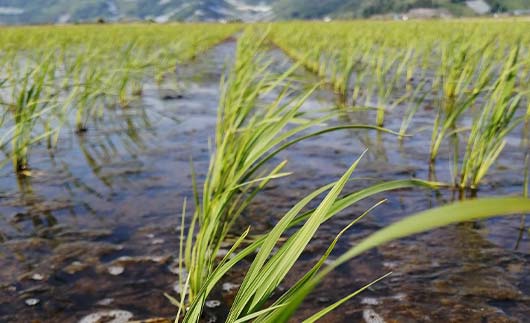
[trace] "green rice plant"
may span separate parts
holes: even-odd
[[[230,228],[259,191],[272,179],[287,175],[280,172],[287,162],[281,162],[270,171],[261,170],[264,165],[281,151],[300,141],[328,132],[346,129],[370,129],[391,132],[378,127],[361,125],[348,125],[331,127],[304,134],[310,128],[321,124],[332,118],[333,113],[314,120],[305,120],[299,109],[319,84],[295,96],[292,85],[287,81],[292,72],[297,69],[298,65],[293,66],[281,75],[275,75],[268,71],[273,61],[265,60],[258,52],[267,37],[249,29],[238,41],[234,65],[228,75],[221,83],[222,92],[218,112],[214,150],[207,176],[202,191],[202,202],[197,191],[195,199],[196,208],[186,241],[185,262],[189,275],[189,300],[193,302],[215,266],[216,255]],[[269,97],[266,101],[259,99]]]
[[[216,253],[233,223],[252,199],[271,179],[286,175],[279,173],[286,163],[281,163],[269,173],[254,174],[258,171],[260,159],[280,143],[317,123],[307,122],[281,135],[280,134],[294,119],[300,107],[313,90],[301,94],[293,99],[286,100],[290,90],[285,86],[276,100],[257,109],[259,97],[277,89],[281,84],[296,67],[277,77],[266,72],[271,62],[264,62],[262,57],[257,56],[257,51],[265,39],[256,35],[251,31],[247,31],[240,39],[238,43],[235,65],[228,77],[221,82],[222,93],[218,113],[218,122],[216,132],[215,150],[203,189],[202,205],[199,205],[197,196],[193,227],[196,220],[199,227],[198,233],[191,229],[188,234],[186,252],[186,266],[190,273],[190,300],[200,290],[205,278],[212,271]]]
[[[512,49],[500,76],[497,80],[484,106],[477,119],[473,122],[467,143],[466,151],[463,159],[460,177],[458,184],[460,188],[468,188],[476,189],[481,181],[502,151],[506,143],[504,139],[518,124],[524,120],[524,116],[516,118],[516,112],[520,105],[522,94],[515,94],[516,77],[516,73],[519,68],[518,60],[520,48],[517,46]]]
[[[306,297],[318,284],[323,278],[332,273],[335,268],[371,249],[391,241],[448,225],[469,221],[475,221],[501,215],[513,215],[530,211],[530,199],[524,198],[505,197],[503,198],[487,198],[460,202],[432,209],[409,216],[404,219],[378,231],[365,239],[342,255],[330,265],[323,269],[317,268],[308,275],[286,293],[284,298],[258,313],[254,313],[254,321],[261,322],[287,322]],[[309,317],[303,322],[314,322],[336,308],[352,295],[344,298]]]
[[[18,174],[25,174],[29,169],[29,159],[30,147],[34,144],[47,137],[50,133],[44,133],[39,135],[35,134],[35,129],[39,121],[53,106],[50,102],[50,98],[45,89],[46,84],[46,80],[49,74],[48,64],[49,60],[44,60],[43,64],[35,68],[29,68],[23,74],[21,79],[12,80],[18,83],[13,85],[12,84],[11,101],[7,103],[7,108],[12,115],[12,128],[8,133],[10,134],[11,148],[10,153],[14,171]]]
[[[399,136],[400,140],[403,140],[413,119],[414,116],[417,112],[423,103],[427,95],[427,91],[425,90],[427,83],[425,80],[419,81],[419,83],[413,91],[413,92],[408,94],[407,98],[408,98],[407,106],[402,120],[399,132]]]
[[[178,321],[182,311],[184,315],[183,322],[197,322],[201,315],[202,310],[208,296],[216,285],[229,270],[246,257],[257,251],[257,254],[240,288],[230,312],[227,322],[238,322],[250,317],[256,318],[266,312],[261,312],[263,306],[292,267],[320,225],[347,208],[361,200],[379,193],[396,189],[412,187],[420,187],[433,188],[438,184],[415,180],[405,180],[382,183],[338,198],[340,192],[359,163],[360,157],[339,181],[325,186],[310,194],[294,206],[277,224],[272,230],[257,239],[238,253],[234,253],[248,234],[248,230],[239,238],[229,252],[208,276],[198,293],[192,300],[187,310],[183,310],[186,306],[182,298],[179,305]],[[296,286],[301,284],[315,273],[328,257],[339,237],[352,225],[356,223],[374,208],[370,208],[366,213],[357,218],[341,232],[318,263]],[[317,208],[304,213],[300,212],[307,204],[327,191],[331,191]],[[290,235],[277,252],[272,251],[282,240],[287,230],[300,226],[296,233]],[[182,286],[186,286],[190,281],[181,282]]]
[[[316,266],[269,308],[264,308],[265,303],[270,299],[272,295],[294,265],[322,223],[333,214],[334,208],[340,193],[360,160],[359,158],[337,183],[332,186],[330,191],[320,204],[307,218],[304,224],[280,246],[277,252],[272,251],[287,229],[296,218],[301,209],[322,191],[318,191],[304,199],[286,214],[267,235],[248,271],[247,272],[228,315],[227,322],[235,322],[244,321],[251,318],[257,322],[264,321],[270,310],[284,306],[293,290],[304,284],[305,280],[318,270],[330,254],[337,240],[342,234],[344,230],[339,234],[328,250],[319,261]],[[345,228],[346,230],[366,214],[366,213]]]
[[[522,198],[497,198],[469,201],[426,211],[414,216],[409,217],[372,235],[344,254],[326,268],[322,267],[342,234],[380,203],[375,205],[340,232],[319,261],[294,285],[271,304],[269,300],[292,267],[321,224],[364,197],[412,183],[385,183],[339,198],[340,192],[357,166],[359,158],[338,182],[322,187],[306,197],[287,212],[272,230],[237,253],[234,253],[248,234],[248,230],[242,234],[231,249],[208,278],[200,292],[184,313],[183,322],[198,322],[205,302],[209,294],[224,275],[240,261],[253,253],[257,252],[232,305],[226,322],[243,322],[251,320],[257,322],[286,322],[306,295],[316,286],[320,280],[334,269],[348,260],[372,248],[389,241],[449,224],[489,217],[500,214],[515,214],[530,211],[530,200]],[[328,307],[318,312],[305,321],[312,323],[360,292],[356,291]],[[300,212],[307,204],[326,191],[330,191],[316,209],[300,214]],[[299,228],[280,245],[281,237],[296,224]],[[434,184],[424,182],[420,184],[430,187]],[[502,205],[506,202],[510,202],[509,208]],[[185,309],[182,301],[179,308]],[[176,321],[180,321],[181,310]]]
[[[86,72],[84,72],[83,80],[81,82],[74,90],[75,96],[77,97],[76,106],[75,128],[77,133],[82,133],[87,131],[87,122],[93,108],[97,100],[103,93],[102,89],[100,88],[102,84],[102,78],[103,74],[100,70],[87,68]]]
[[[353,86],[352,95],[352,105],[356,106],[361,96],[362,91],[363,87],[363,83],[368,76],[368,75],[370,71],[367,67],[366,64],[361,63],[367,59],[361,57],[360,62],[354,72],[355,72],[355,78]],[[370,51],[371,50],[367,50],[366,55],[369,55]]]
[[[285,105],[280,105],[285,93],[271,104],[257,111],[255,109],[259,95],[275,88],[288,74],[283,75],[271,88],[271,76],[261,77],[266,72],[267,64],[259,66],[254,63],[257,51],[264,38],[255,39],[248,30],[238,42],[235,65],[227,79],[222,81],[222,91],[218,115],[215,146],[216,151],[212,159],[203,190],[202,206],[197,199],[193,225],[188,234],[186,250],[186,266],[190,274],[190,299],[192,299],[200,289],[206,276],[212,271],[215,256],[231,225],[256,193],[272,178],[283,175],[278,173],[285,164],[281,164],[271,172],[256,179],[257,187],[252,188],[252,182],[245,184],[249,179],[252,167],[261,156],[260,151],[268,145],[291,120],[297,112],[304,98],[297,98]],[[199,232],[194,231],[195,221],[198,222]],[[249,191],[249,195],[239,194]],[[196,240],[192,247],[192,239]]]
[[[379,55],[374,58],[373,64],[375,75],[374,74],[375,80],[374,85],[377,89],[377,102],[376,125],[382,127],[384,123],[386,108],[389,98],[392,93],[401,73],[402,73],[408,61],[408,57],[413,51],[409,49],[407,54],[401,57],[399,52],[390,52],[380,51]],[[397,69],[390,78],[388,77],[392,69]],[[395,66],[401,59],[401,63],[396,67]],[[367,97],[367,101],[371,98]]]
[[[473,52],[470,48],[471,44],[462,44],[458,41],[443,49],[441,64],[439,69],[437,81],[433,88],[441,88],[441,97],[440,104],[437,115],[435,119],[431,140],[430,157],[430,162],[434,163],[439,151],[441,144],[448,134],[451,134],[453,142],[457,142],[457,137],[454,131],[458,129],[458,120],[473,104],[479,95],[488,85],[492,76],[494,65],[490,64],[480,69],[480,61],[477,59],[478,55],[483,55],[489,47],[489,43]],[[481,73],[478,77],[473,89],[469,91],[474,75],[477,70]],[[455,149],[455,157],[459,154]]]

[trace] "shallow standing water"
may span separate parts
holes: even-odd
[[[214,134],[220,75],[234,51],[234,43],[228,42],[213,49],[195,62],[178,68],[179,90],[147,85],[143,97],[126,109],[108,109],[103,120],[89,125],[89,131],[80,137],[67,127],[62,132],[59,149],[52,157],[44,147],[36,147],[31,157],[32,177],[18,181],[7,166],[0,174],[0,322],[76,322],[87,315],[103,310],[122,310],[130,312],[136,320],[156,317],[169,318],[177,311],[162,294],[176,295],[174,285],[177,280],[175,258],[178,248],[178,224],[183,199],[191,196],[190,156],[201,179],[209,163],[208,141]],[[470,321],[498,322],[527,321],[530,312],[529,243],[527,232],[519,238],[520,217],[510,217],[481,223],[453,226],[388,244],[342,266],[313,293],[294,322],[392,270],[393,275],[329,315],[326,322],[379,321],[411,322]],[[365,149],[369,150],[354,175],[361,179],[351,183],[345,191],[349,192],[386,179],[428,178],[428,148],[430,133],[426,131],[400,142],[396,137],[368,131],[341,131],[299,143],[271,162],[289,159],[287,170],[294,172],[293,176],[277,180],[255,200],[237,226],[243,228],[250,224],[257,232],[269,229],[282,214],[309,192],[338,178]],[[392,192],[359,203],[323,226],[285,285],[291,283],[321,255],[335,235],[355,217],[383,198],[389,199],[343,237],[334,254],[339,254],[368,234],[406,215],[458,199],[458,194],[448,190],[432,191],[412,189]],[[529,147],[522,139],[522,128],[513,133],[504,152],[477,196],[522,194],[524,159]],[[323,88],[303,106],[307,112],[334,107],[336,97]],[[351,112],[332,123],[372,123],[375,117],[372,113]],[[420,110],[410,129],[419,129],[432,124],[433,110]],[[449,159],[438,160],[436,176],[440,180],[449,181]],[[208,317],[221,316],[233,294],[215,294],[223,302],[220,308],[209,311]],[[395,109],[387,117],[387,128],[399,129],[400,111]],[[231,273],[226,282],[238,283],[243,272]],[[273,55],[284,64],[290,63],[279,51],[272,51]],[[311,80],[312,76],[300,71],[300,77]]]

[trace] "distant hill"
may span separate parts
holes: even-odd
[[[355,18],[408,12],[417,8],[433,9],[437,12],[455,16],[464,16],[497,12],[511,12],[530,9],[530,0],[355,0],[0,0],[0,24],[70,23],[75,22],[94,21],[101,19],[108,21],[150,19],[160,22],[177,20],[182,21],[242,20],[247,21],[290,19],[320,19],[325,17],[336,18]]]

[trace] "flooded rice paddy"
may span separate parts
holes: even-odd
[[[32,176],[17,178],[7,166],[0,174],[0,322],[97,322],[98,314],[102,320],[170,320],[177,310],[163,294],[178,296],[177,262],[179,219],[184,198],[192,198],[190,158],[201,181],[206,174],[210,156],[209,147],[215,130],[220,78],[235,49],[235,42],[225,42],[189,64],[177,69],[178,88],[161,88],[154,84],[146,86],[143,96],[126,109],[116,108],[105,113],[104,119],[89,125],[88,131],[80,136],[68,127],[62,130],[60,144],[52,156],[45,146],[36,146],[32,154]],[[388,244],[351,261],[329,276],[307,300],[293,321],[306,317],[317,307],[328,305],[390,271],[392,275],[326,317],[327,322],[525,322],[530,314],[530,244],[528,233],[520,230],[521,225],[530,221],[515,217],[452,226]],[[352,191],[383,180],[418,178],[451,181],[449,147],[443,147],[434,175],[429,169],[429,146],[434,112],[426,105],[416,114],[410,129],[419,133],[400,142],[396,136],[370,131],[349,130],[331,133],[299,143],[279,155],[275,161],[286,159],[291,176],[276,180],[254,200],[234,228],[235,234],[250,225],[257,232],[266,232],[294,204],[313,190],[338,178],[364,150],[369,149],[345,191]],[[285,283],[286,287],[312,266],[342,228],[381,198],[389,200],[346,233],[333,254],[338,255],[370,233],[409,214],[460,199],[459,192],[448,189],[433,191],[418,188],[394,191],[359,203],[323,225]],[[504,151],[478,192],[478,196],[522,194],[525,157],[529,150],[522,126],[511,133]],[[228,276],[206,305],[205,322],[221,322],[244,274],[244,263]],[[303,110],[310,113],[335,107],[337,99],[333,92],[324,88],[319,90],[305,103]],[[374,112],[352,111],[336,118],[332,123],[366,123],[374,118]],[[272,49],[279,70],[292,63],[277,49]],[[399,129],[402,120],[386,116],[388,129]],[[315,77],[300,69],[300,79]]]

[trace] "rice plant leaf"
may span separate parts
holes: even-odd
[[[305,298],[316,286],[322,279],[336,268],[350,259],[359,255],[366,251],[390,241],[452,224],[468,221],[472,221],[490,218],[490,217],[511,215],[522,213],[530,212],[530,199],[513,197],[507,197],[505,198],[488,198],[466,201],[452,204],[424,211],[407,217],[371,235],[354,247],[349,250],[340,257],[332,264],[323,270],[309,282],[297,291],[288,301],[288,305],[272,312],[270,316],[272,322],[285,322],[289,319]]]
[[[275,305],[253,313],[236,320],[234,323],[241,323],[249,321],[258,317],[262,315],[282,307],[286,305],[285,304],[281,304],[279,305]]]
[[[332,242],[328,247],[326,251],[315,265],[285,293],[276,301],[274,302],[273,306],[284,304],[285,306],[285,301],[289,299],[299,288],[305,285],[307,281],[308,281],[315,276],[328,258],[335,247],[339,240],[344,234],[348,230],[354,225],[364,218],[368,214],[373,210],[382,204],[386,202],[386,200],[382,200],[373,206],[362,214],[356,218],[340,231]],[[263,323],[268,322],[268,318],[266,317],[261,317],[256,320],[255,323]]]
[[[290,222],[299,211],[299,209],[295,209],[287,214],[270,232],[261,248],[243,282],[229,314],[227,321],[229,322],[238,319],[244,311],[251,313],[256,308],[266,299],[268,294],[272,292],[289,271],[304,249],[322,222],[322,218],[326,215],[351,175],[359,163],[362,157],[362,154],[334,186],[302,228],[281,247],[279,252],[266,261],[281,235],[288,227]]]
[[[332,311],[336,309],[349,300],[367,289],[377,283],[391,275],[392,273],[390,272],[375,280],[352,293],[320,311],[316,313],[302,322],[303,323],[312,323],[316,322],[321,319]]]

